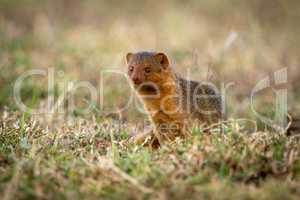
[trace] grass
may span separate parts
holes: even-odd
[[[102,124],[81,119],[71,126],[65,126],[53,131],[48,131],[37,122],[29,118],[24,121],[16,114],[7,114],[1,118],[0,151],[0,190],[6,198],[12,198],[29,199],[33,198],[54,199],[86,198],[93,199],[154,199],[158,198],[189,199],[258,199],[297,199],[300,194],[299,188],[300,174],[300,137],[290,137],[270,132],[260,132],[249,134],[229,130],[224,134],[213,133],[207,134],[195,129],[192,137],[185,141],[178,140],[155,151],[139,146],[123,147],[121,141],[127,137],[121,134],[120,130],[104,125],[116,123],[112,121],[107,121]]]

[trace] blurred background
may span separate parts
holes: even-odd
[[[288,110],[293,115],[300,114],[300,44],[300,2],[296,0],[257,0],[247,1],[239,0],[223,1],[211,0],[163,1],[165,2],[145,1],[47,0],[42,1],[32,0],[0,0],[0,109],[11,112],[18,110],[13,97],[13,90],[16,79],[25,72],[31,69],[54,69],[54,87],[48,89],[48,76],[32,76],[23,81],[21,93],[22,100],[27,106],[40,109],[45,108],[48,96],[54,97],[54,102],[62,101],[58,109],[53,108],[50,121],[55,123],[64,122],[65,117],[94,117],[98,119],[109,117],[129,122],[139,121],[143,115],[132,104],[128,109],[119,110],[127,104],[131,91],[125,77],[117,74],[107,74],[101,79],[101,70],[114,70],[127,71],[124,57],[126,53],[144,50],[161,51],[166,53],[172,61],[174,69],[183,76],[190,74],[192,79],[210,81],[220,88],[224,84],[234,83],[227,90],[226,98],[227,114],[230,117],[255,119],[250,104],[250,92],[258,82],[268,76],[272,79],[273,73],[286,67],[288,72]],[[255,96],[255,107],[258,112],[266,116],[273,116],[276,103],[274,89],[268,88]],[[89,93],[83,88],[78,88],[72,94],[75,98],[76,108],[68,109],[68,84],[85,80],[99,90],[103,85],[103,94],[92,101]],[[91,104],[93,110],[87,114],[82,111]],[[108,114],[109,109],[118,111]],[[38,115],[40,119],[44,119],[45,115]]]

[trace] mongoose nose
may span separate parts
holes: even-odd
[[[137,77],[133,77],[132,79],[135,85],[136,84],[137,85],[141,83],[141,80]]]

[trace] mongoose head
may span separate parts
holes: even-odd
[[[169,61],[167,57],[164,53],[148,52],[139,52],[137,53],[129,53],[126,55],[126,59],[128,67],[128,75],[132,81],[135,87],[139,86],[144,83],[151,84],[158,84],[164,79],[164,75],[163,72],[167,71],[169,67]]]

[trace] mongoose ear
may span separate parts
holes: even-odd
[[[132,58],[133,54],[134,53],[127,53],[126,58],[127,65],[129,63],[131,58]]]
[[[156,56],[157,57],[159,62],[162,66],[165,70],[169,65],[169,61],[167,56],[163,53],[157,53]]]

